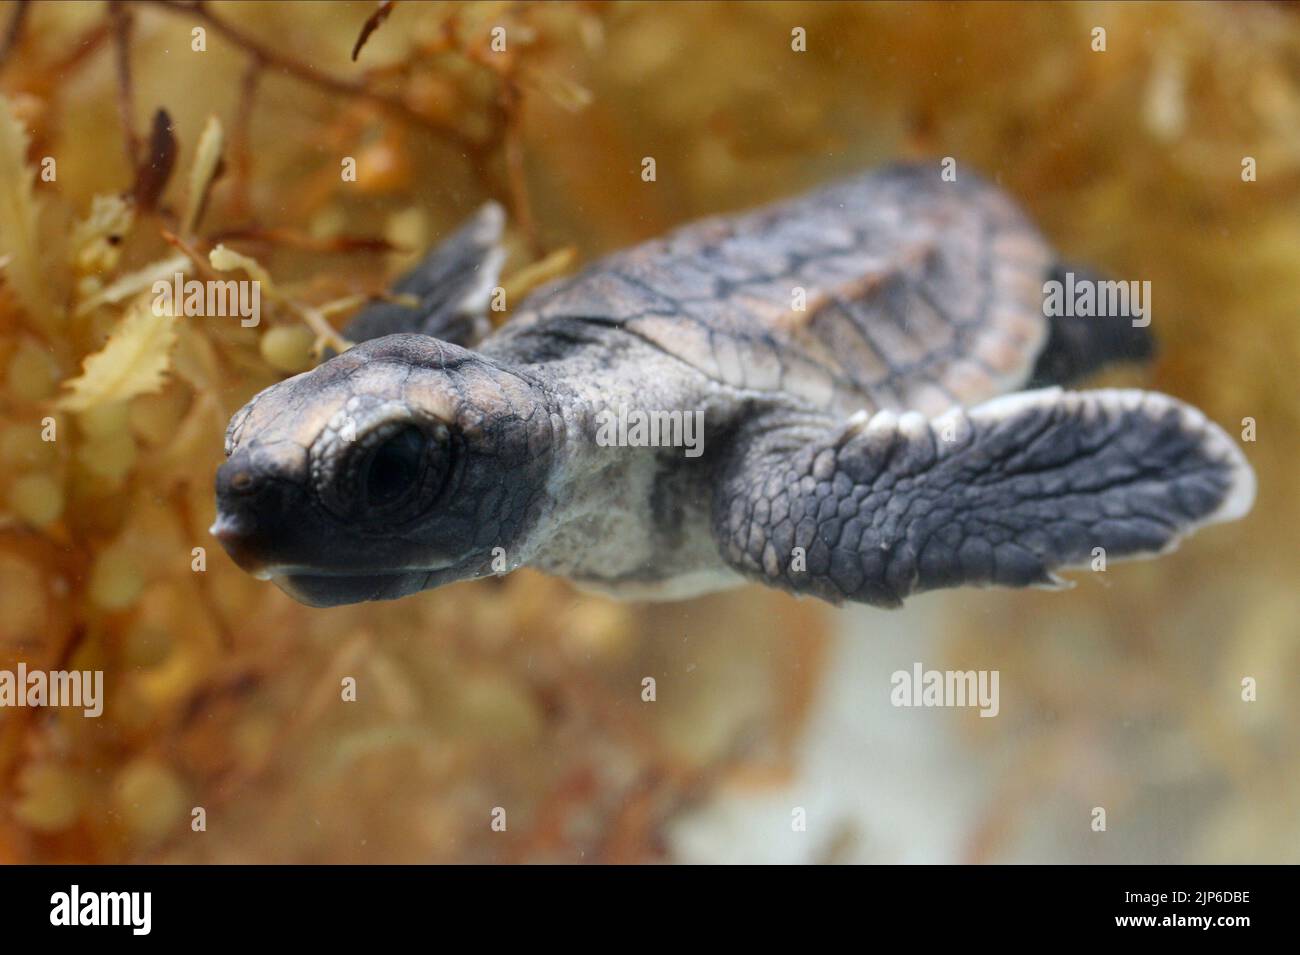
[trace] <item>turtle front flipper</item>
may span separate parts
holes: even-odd
[[[771,585],[828,599],[895,606],[912,593],[957,585],[1060,585],[1058,569],[1166,552],[1183,536],[1204,525],[1243,517],[1253,504],[1255,481],[1251,468],[1229,436],[1195,409],[1163,394],[1131,390],[1067,392],[1054,388],[1018,393],[928,420],[918,413],[863,415],[840,427],[785,426],[736,445],[715,486],[714,529],[723,555],[738,571]]]
[[[422,334],[465,347],[474,348],[491,329],[487,314],[492,289],[496,286],[505,255],[501,242],[505,214],[498,204],[489,202],[458,230],[428,253],[422,261],[393,286],[393,293],[419,299],[418,308],[393,302],[377,302],[361,310],[343,330],[343,336],[354,343],[398,333]]]

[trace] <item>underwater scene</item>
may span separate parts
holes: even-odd
[[[1300,863],[1300,400],[1300,7],[1266,3],[36,2],[0,1],[0,863]],[[1101,339],[1092,318],[1123,293],[1124,313]]]

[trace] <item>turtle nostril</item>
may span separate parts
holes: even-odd
[[[219,468],[217,474],[217,491],[219,498],[223,495],[246,498],[254,495],[261,490],[265,483],[263,479],[263,470],[245,456],[237,460],[228,461]]]

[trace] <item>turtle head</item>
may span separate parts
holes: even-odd
[[[541,385],[467,350],[423,336],[393,335],[364,343],[306,373],[281,382],[258,394],[232,418],[226,437],[227,458],[216,478],[217,518],[212,531],[240,567],[277,585],[300,601],[317,607],[396,597],[454,581],[519,567],[545,491],[555,440],[554,424]]]

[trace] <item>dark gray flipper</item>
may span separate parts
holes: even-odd
[[[714,495],[714,528],[723,556],[738,570],[767,584],[826,598],[895,606],[912,593],[955,585],[1060,585],[1054,570],[1089,564],[1100,546],[1109,560],[1164,552],[1197,527],[1244,516],[1254,500],[1254,473],[1231,438],[1194,408],[1159,393],[1125,390],[1066,392],[1054,388],[1015,394],[929,420],[917,413],[880,412],[816,434],[792,425],[736,445],[738,452],[723,466]]]
[[[1074,383],[1110,364],[1121,362],[1139,362],[1151,360],[1155,352],[1155,341],[1148,325],[1133,325],[1135,314],[1085,317],[1065,315],[1050,317],[1047,341],[1038,356],[1030,379],[1026,387],[1033,388]],[[1077,280],[1084,280],[1096,284],[1107,280],[1084,268],[1058,263],[1048,276],[1048,281],[1067,282],[1067,273],[1073,273]]]
[[[393,293],[413,296],[421,300],[418,309],[389,302],[377,302],[361,310],[344,329],[343,336],[355,343],[396,333],[424,334],[465,347],[473,348],[491,330],[487,314],[491,291],[497,284],[505,253],[500,244],[504,223],[504,212],[498,204],[491,202],[486,204],[462,227],[430,251],[420,263],[393,286]]]

